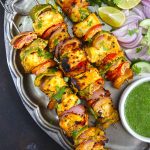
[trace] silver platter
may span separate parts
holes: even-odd
[[[15,24],[19,27],[20,31],[32,31],[32,23],[31,19],[27,16],[21,16],[16,13],[13,8],[13,5],[16,0],[6,0],[6,5],[8,9],[9,9],[11,13],[5,12],[4,23],[4,33],[6,52],[8,66],[13,80],[17,90],[24,105],[29,113],[42,130],[46,133],[60,145],[66,150],[70,150],[74,148],[70,140],[64,135],[62,130],[59,127],[58,122],[58,118],[55,111],[50,111],[46,108],[49,101],[48,97],[41,92],[38,88],[34,86],[33,82],[35,77],[32,75],[25,74],[22,67],[20,63],[18,52],[11,47],[10,43],[11,39],[18,33],[13,26],[12,21],[14,19]],[[105,146],[113,150],[150,150],[149,144],[141,142],[130,135],[122,126],[120,122],[112,126],[108,130],[107,128],[106,134],[109,140]],[[105,87],[111,91],[114,103],[118,107],[119,98],[123,90],[129,83],[123,87],[119,90],[114,89],[108,81]],[[31,9],[36,3],[32,0],[24,0],[24,2],[19,4],[22,9]],[[41,0],[40,3],[46,2]],[[72,24],[69,23],[70,29]],[[140,78],[140,76],[134,79]]]

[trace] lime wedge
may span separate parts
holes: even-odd
[[[98,13],[102,20],[108,24],[113,27],[120,27],[124,24],[125,20],[125,14],[123,12],[116,8],[108,6],[104,6],[106,7],[101,7],[98,9]]]
[[[118,0],[120,1],[116,3],[117,6],[122,9],[130,9],[134,7],[140,3],[142,1],[140,0]]]

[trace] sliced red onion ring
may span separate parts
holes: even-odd
[[[133,8],[133,12],[134,12],[142,18],[143,21],[145,18],[146,18],[144,12],[143,14],[142,8],[135,7]]]
[[[150,55],[144,55],[139,58],[146,61],[150,61]]]
[[[145,6],[150,7],[150,0],[142,0],[142,4]]]
[[[100,96],[104,96],[105,94],[105,90],[102,88],[99,89],[95,91],[94,91],[93,95],[88,99],[91,100],[89,99],[95,100],[100,98]]]
[[[124,43],[130,43],[134,41],[134,39],[135,41],[137,37],[137,33],[133,34],[134,35],[129,35],[128,32],[129,30],[133,30],[138,28],[137,25],[138,24],[133,23],[128,25],[128,29],[126,31],[126,35],[122,36],[123,37],[118,36],[118,41]]]
[[[145,14],[146,17],[149,18],[150,18],[150,7],[146,6],[143,6],[143,10]]]
[[[130,43],[134,41],[135,39],[136,41],[137,35],[136,33],[132,35],[132,36],[128,34],[129,29],[130,30],[137,29],[138,27],[136,23],[132,23],[132,24],[127,25],[113,32],[114,35],[117,36],[118,41],[124,43]]]
[[[128,59],[131,61],[135,59],[138,59],[145,55],[147,51],[147,47],[143,46],[145,47],[140,46],[132,49],[129,49],[125,50],[125,53]],[[141,48],[143,49],[139,52],[137,52],[138,47],[139,48]]]
[[[58,58],[60,54],[60,47],[63,45],[64,41],[62,41],[56,46],[55,51],[55,57]]]
[[[127,25],[125,26],[124,26],[112,32],[116,37],[120,37],[125,35],[126,34],[128,29],[128,25]]]
[[[122,37],[118,37],[118,41],[124,43],[130,43],[136,40],[137,36],[137,34],[134,34],[131,36],[127,34],[126,35]]]
[[[68,114],[68,113],[72,113],[76,114],[81,115],[81,116],[85,114],[85,107],[83,105],[79,104],[80,105],[75,106],[68,110],[63,113],[62,117]]]
[[[139,45],[143,37],[142,34],[142,29],[140,26],[138,35],[136,39],[137,40],[132,41],[134,42],[128,43],[124,43],[120,42],[120,44],[122,47],[129,48],[134,48]]]
[[[131,23],[139,23],[137,22],[144,19],[142,17],[138,15],[133,14],[129,16],[129,18],[128,16],[124,25],[127,25]]]

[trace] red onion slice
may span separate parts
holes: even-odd
[[[144,20],[146,18],[144,12],[143,14],[142,8],[134,7],[133,9],[133,13],[134,12],[139,16],[143,19],[141,20]]]
[[[142,4],[145,6],[150,7],[150,0],[142,0]]]
[[[75,106],[68,110],[64,112],[63,113],[62,117],[68,114],[68,113],[72,113],[76,114],[81,115],[81,116],[85,114],[85,107],[84,106],[80,104],[80,105]]]
[[[140,26],[138,35],[136,39],[136,40],[130,43],[124,43],[120,42],[120,44],[122,47],[129,48],[134,48],[139,45],[143,37],[142,34],[142,29]]]
[[[146,17],[149,18],[150,18],[150,7],[146,6],[143,6],[143,10],[145,14]]]
[[[99,99],[101,97],[99,96],[104,96],[105,94],[105,90],[102,88],[99,89],[93,92],[92,96],[88,99],[88,100],[92,99],[93,100]]]
[[[134,14],[130,15],[126,20],[126,21],[124,25],[127,25],[133,23],[138,23],[138,21],[143,20],[142,17]]]
[[[146,61],[150,61],[150,55],[145,55],[141,57],[139,58]]]
[[[141,47],[137,47],[133,49],[129,49],[125,50],[125,53],[128,59],[131,61],[135,59],[139,59],[143,56],[146,55],[147,51],[147,47],[143,47],[139,46]],[[137,52],[137,48],[141,48],[143,49],[139,52]]]
[[[124,36],[127,32],[128,28],[128,25],[127,25],[125,26],[124,26],[112,32],[116,37],[120,37]]]
[[[127,34],[128,35],[126,35],[123,37],[118,37],[118,41],[124,43],[130,43],[136,40],[137,36],[137,34],[135,34],[131,36]]]

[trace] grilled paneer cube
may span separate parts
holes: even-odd
[[[66,91],[66,93],[62,96],[61,103],[57,105],[57,112],[58,116],[61,116],[64,112],[68,110],[74,106],[76,106],[78,103],[79,98],[74,94],[69,92],[70,91]]]
[[[98,70],[95,68],[92,67],[90,68],[85,72],[72,78],[71,79],[73,85],[76,89],[80,91],[81,90],[85,89],[87,87],[91,84],[100,79],[102,79],[102,78],[99,74]]]
[[[37,86],[40,87],[41,90],[49,96],[51,97],[58,93],[60,89],[67,86],[67,85],[62,76],[62,72],[60,71],[59,71],[52,69],[48,69],[47,71],[42,73],[43,74],[39,74],[36,78],[34,83],[36,87]]]
[[[112,68],[114,69],[108,71],[105,76],[107,79],[113,81],[113,84],[115,88],[120,88],[121,86],[126,80],[134,78],[133,77],[133,73],[131,69],[130,68],[130,63],[126,61],[124,62],[122,62],[115,67],[117,68]]]
[[[39,15],[39,17],[34,21],[33,26],[34,29],[36,33],[40,36],[44,35],[43,34],[46,30],[54,25],[61,23],[64,21],[63,18],[60,13],[53,9],[51,11],[47,11]]]
[[[111,71],[118,67],[121,63],[126,61],[124,54],[122,51],[117,52],[119,53],[111,53],[107,55],[106,56],[101,62],[100,67],[99,65],[100,74],[103,75],[107,73],[109,71]]]
[[[62,52],[61,59],[61,67],[63,70],[66,76],[74,76],[82,73],[85,72],[87,64],[87,61],[85,53],[82,49],[78,48],[79,49],[67,49],[69,48],[65,49],[66,50]]]
[[[112,101],[109,97],[104,97],[102,98],[98,98],[100,99],[96,101],[92,106],[93,109],[96,114],[97,112],[97,116],[101,116],[100,119],[99,119],[103,128],[108,128],[112,123],[116,123],[119,119],[118,113],[114,107]]]
[[[100,142],[104,144],[107,139],[106,139],[104,131],[103,131],[99,128],[93,127],[91,127],[89,128],[80,134],[76,140],[74,141],[76,146],[79,145],[85,141],[92,140],[94,140],[96,142]]]
[[[70,137],[72,136],[73,131],[77,131],[81,129],[83,126],[88,125],[88,115],[86,113],[83,115],[81,115],[73,113],[69,112],[71,113],[67,113],[63,115],[60,119],[60,120],[59,124],[61,128],[65,131],[66,135]]]
[[[70,14],[69,15],[70,17],[69,18],[74,22],[80,22],[87,18],[90,14],[88,8],[84,7],[86,8],[82,7],[80,7],[80,5],[73,7]]]
[[[88,7],[89,3],[85,0],[80,1],[80,0],[56,0],[57,3],[62,9],[69,17],[72,20],[70,21],[76,22],[80,22],[84,20],[90,13],[88,9]]]
[[[46,61],[48,62],[43,63],[36,67],[32,70],[32,73],[36,75],[40,74],[44,72],[49,68],[55,67],[57,64],[55,61],[50,59],[51,60]]]
[[[77,147],[75,150],[105,150],[104,145],[101,143],[97,143],[93,140],[87,140],[89,141],[85,141],[78,146]]]
[[[81,22],[76,24],[75,26],[74,24],[73,30],[74,34],[79,38],[80,38],[84,37],[87,33],[88,32],[89,32],[92,27],[93,29],[93,27],[101,24],[100,21],[97,16],[93,13],[89,15],[85,20]]]
[[[114,109],[114,111],[112,113],[109,117],[101,118],[99,120],[101,124],[101,127],[104,129],[106,129],[111,125],[118,122],[119,120],[119,118],[117,110]]]
[[[118,53],[120,50],[120,46],[115,36],[111,35],[110,33],[104,32],[100,32],[99,34],[98,32],[96,36],[95,36],[91,45],[91,47],[86,47],[86,51],[88,56],[88,60],[93,63],[96,63],[97,66],[99,66],[101,62],[106,56],[107,55],[111,53]]]
[[[33,22],[38,19],[39,16],[43,13],[47,11],[50,11],[54,8],[49,4],[41,4],[39,5],[35,5],[31,10],[29,14]]]
[[[21,62],[24,68],[25,72],[29,73],[36,67],[41,64],[46,62],[50,59],[51,55],[49,52],[44,49],[47,45],[47,41],[43,40],[39,38],[35,40],[31,43],[31,44],[24,48],[22,48],[20,55]]]
[[[58,44],[66,39],[67,39],[71,36],[68,34],[67,27],[67,25],[66,24],[62,24],[61,27],[60,27],[55,31],[53,32],[49,39],[49,46],[50,52],[54,51],[56,47]]]
[[[133,72],[129,67],[128,70],[127,68],[124,74],[124,75],[121,76],[115,79],[114,83],[113,81],[113,86],[118,89],[122,86],[124,82],[128,80],[133,78]]]
[[[104,86],[104,80],[101,78],[97,80],[88,86],[84,89],[79,91],[79,93],[80,97],[85,99],[88,100],[92,99],[93,98],[93,94],[102,87]],[[103,91],[100,93],[103,94]]]
[[[93,150],[93,145],[94,147],[95,141],[93,140],[89,140],[85,141],[79,145],[77,146],[75,150]]]

